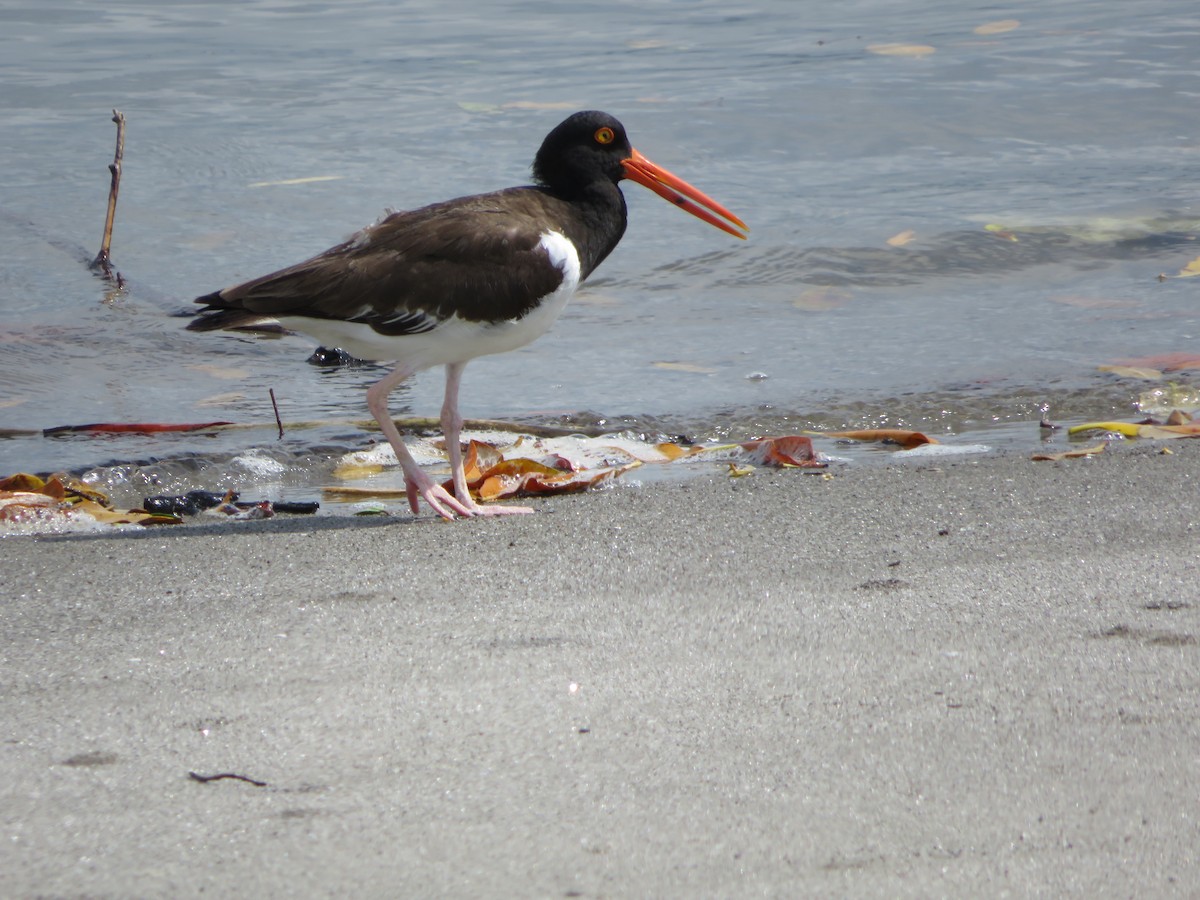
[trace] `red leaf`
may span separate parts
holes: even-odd
[[[139,433],[146,434],[166,432],[189,432],[210,429],[235,424],[225,421],[190,424],[130,423],[97,423],[82,425],[57,426],[43,430],[43,435],[48,436],[57,434],[78,433],[100,434],[107,433]]]
[[[817,458],[810,437],[792,435],[753,441],[741,444],[742,448],[748,452],[748,461],[754,464],[781,467],[799,467],[822,468],[827,465]]]

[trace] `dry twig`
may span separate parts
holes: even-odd
[[[112,121],[117,125],[116,145],[113,162],[109,166],[111,178],[106,220],[100,250],[91,266],[94,270],[99,270],[105,278],[116,283],[118,287],[123,286],[123,280],[119,273],[115,273],[111,266],[110,255],[112,235],[121,176],[125,134],[125,117],[119,110],[114,109]]]

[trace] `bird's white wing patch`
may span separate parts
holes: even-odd
[[[564,283],[560,290],[570,284],[569,290],[573,292],[579,284],[581,267],[578,252],[574,244],[559,232],[549,231],[542,234],[541,239],[538,246],[545,250],[552,264],[563,273]]]

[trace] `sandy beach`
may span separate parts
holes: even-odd
[[[1114,446],[1097,458],[1050,463],[1014,456],[835,470],[832,477],[782,470],[541,500],[535,516],[483,521],[299,519],[0,541],[3,693],[0,699],[0,893],[6,897],[553,896],[1195,896],[1200,889],[1200,443],[1179,440],[1169,446]]]

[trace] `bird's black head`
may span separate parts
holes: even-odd
[[[623,126],[615,117],[600,111],[583,111],[571,115],[547,135],[535,157],[532,168],[534,179],[538,184],[561,194],[572,195],[598,180],[616,183],[626,175],[622,162],[630,158],[633,151]]]

